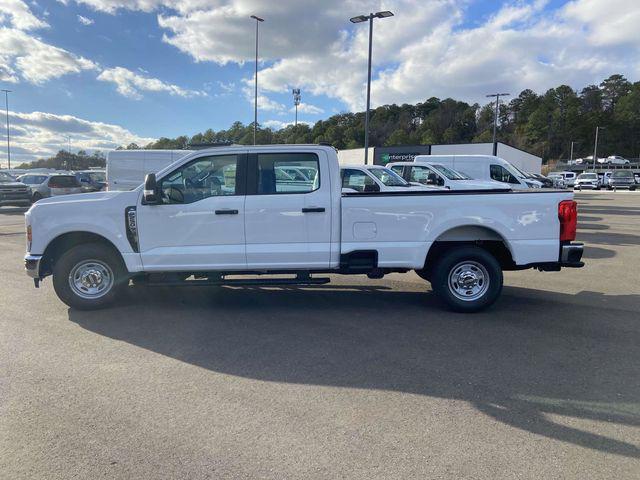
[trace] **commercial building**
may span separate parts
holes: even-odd
[[[373,160],[373,164],[384,165],[390,162],[407,161],[413,161],[416,155],[494,155],[494,143],[468,143],[464,144],[420,145],[411,145],[388,147],[369,147],[369,158]],[[542,158],[506,144],[498,142],[496,146],[496,155],[508,161],[522,170],[533,173],[541,173]],[[364,148],[343,150],[337,153],[341,165],[363,164],[364,160]]]

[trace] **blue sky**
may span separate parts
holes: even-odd
[[[254,25],[248,16],[255,13],[267,19],[261,26],[260,99],[259,122],[277,129],[293,121],[291,87],[302,88],[300,120],[311,123],[339,112],[364,109],[367,25],[350,25],[349,16],[385,9],[393,10],[396,17],[375,21],[372,104],[416,102],[435,96],[484,103],[484,94],[499,89],[517,93],[527,87],[541,92],[562,82],[578,88],[619,72],[636,82],[640,76],[640,4],[635,0],[514,1],[452,0],[327,0],[323,1],[285,0],[274,1],[256,0],[0,0],[0,57],[0,86],[12,90],[10,101],[16,160],[23,161],[49,155],[66,144],[65,135],[72,136],[72,149],[103,150],[133,141],[143,143],[162,136],[190,135],[209,128],[224,129],[237,119],[248,124],[253,118]]]

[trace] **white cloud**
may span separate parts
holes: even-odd
[[[39,84],[51,79],[70,73],[78,73],[84,70],[96,69],[96,65],[92,61],[75,55],[63,49],[48,44],[20,30],[8,28],[0,28],[0,51],[5,52],[3,60],[6,69],[14,73],[10,74],[15,78],[17,74],[31,83]]]
[[[261,127],[269,128],[273,130],[279,130],[287,127],[294,124],[294,122],[286,122],[274,119],[270,119],[260,123]],[[311,126],[314,123],[299,120],[297,124],[303,124]]]
[[[152,138],[141,137],[120,126],[101,122],[95,122],[68,115],[59,115],[37,111],[32,113],[10,112],[12,147],[12,156],[19,162],[26,162],[53,155],[59,150],[67,148],[66,134],[71,137],[73,151],[82,149],[89,151],[113,149],[121,145],[125,145],[133,142],[143,145],[156,140]]]
[[[312,115],[316,115],[324,113],[323,109],[317,106],[302,102],[298,106],[298,113],[304,113]],[[295,112],[295,106],[290,108],[290,112]]]
[[[81,15],[77,15],[77,18],[79,22],[83,25],[88,26],[94,24],[94,20],[83,16]]]
[[[20,0],[0,0],[0,25],[9,25],[17,29],[24,30],[28,30],[48,27],[47,23],[37,18],[30,10],[24,1]]]
[[[383,5],[377,0],[324,0],[320,9],[314,0],[281,0],[267,3],[256,0],[78,0],[100,11],[114,13],[119,9],[158,11],[158,24],[166,31],[162,39],[198,61],[211,61],[220,64],[253,61],[254,51],[252,14],[263,16],[266,22],[260,24],[260,55],[263,67],[260,73],[261,102],[274,111],[280,109],[264,95],[269,92],[285,93],[294,86],[316,95],[324,95],[338,99],[354,110],[364,108],[368,30],[366,24],[350,25],[347,19],[352,15],[384,8],[394,11],[395,17],[375,20],[373,53],[374,71],[372,90],[372,105],[422,101],[432,96],[449,97],[485,102],[484,93],[499,89],[516,93],[528,87],[541,92],[562,82],[577,87],[601,80],[612,73],[622,73],[632,78],[640,75],[640,35],[636,32],[640,21],[640,2],[636,0],[574,0],[561,7],[554,7],[546,0],[513,0],[489,17],[473,24],[465,23],[469,1],[443,0],[386,0]]]
[[[176,85],[167,83],[155,78],[144,76],[122,67],[117,67],[103,70],[97,78],[99,81],[111,82],[115,84],[119,93],[124,96],[135,99],[142,99],[142,92],[163,92],[175,96],[187,98],[199,96],[206,96],[205,92],[201,91],[184,89]]]

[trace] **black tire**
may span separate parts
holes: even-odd
[[[431,282],[431,275],[432,271],[429,269],[418,269],[420,270],[415,270],[415,273],[420,277],[425,280],[429,282]]]
[[[503,281],[502,269],[494,256],[482,248],[474,246],[453,247],[443,253],[434,266],[432,276],[432,287],[437,296],[454,311],[468,313],[480,311],[492,305],[497,299],[502,291]],[[472,267],[461,271],[468,273],[467,278],[484,278],[481,284],[465,289],[462,284],[452,280],[453,285],[460,285],[456,296],[456,288],[449,283],[450,277],[455,278],[454,272],[464,268],[462,264]],[[468,299],[460,299],[460,289],[471,291],[477,287],[479,289],[477,297],[473,296]]]
[[[631,191],[635,191],[636,190],[636,186],[633,186],[629,187],[630,192]]]
[[[64,253],[55,263],[53,269],[53,283],[54,289],[59,298],[68,306],[80,310],[90,310],[104,308],[110,305],[116,299],[122,288],[128,284],[128,276],[120,256],[108,246],[98,243],[87,243],[75,246]],[[108,289],[106,280],[103,292],[97,292],[92,298],[89,290],[83,296],[77,292],[78,288],[72,287],[73,281],[70,277],[77,266],[81,266],[86,265],[96,264],[98,271],[107,272],[105,276],[100,275],[99,278],[111,278],[110,285]],[[95,275],[87,278],[96,278]],[[85,267],[91,270],[91,266]]]
[[[35,194],[34,192],[32,199],[32,203],[34,203],[43,198],[41,194],[37,192]]]

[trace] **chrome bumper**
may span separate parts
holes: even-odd
[[[25,270],[28,276],[35,279],[40,278],[40,263],[43,255],[33,255],[27,254],[24,258],[25,266]]]
[[[577,243],[571,243],[561,246],[560,259],[560,265],[563,267],[570,267],[579,268],[585,265],[581,260],[584,251],[584,247],[583,243],[575,242]]]

